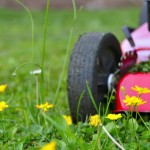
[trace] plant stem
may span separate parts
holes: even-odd
[[[97,141],[98,146],[98,150],[101,150],[102,146],[101,148],[101,142],[99,136],[100,138],[100,133],[102,128],[100,127],[102,126],[98,126],[97,129],[98,138]]]
[[[54,98],[54,103],[56,103],[57,98],[61,85],[65,70],[67,62],[67,60],[69,53],[70,45],[73,33],[74,27],[72,27],[70,32],[69,41],[68,41],[66,53],[65,58],[62,69],[58,83],[58,84]]]
[[[2,112],[0,115],[0,119],[2,130],[3,137],[5,140],[5,131],[3,123],[5,123],[3,121]]]
[[[98,114],[99,112],[99,111],[96,103],[94,99],[90,88],[88,84],[88,81],[86,81],[86,86],[90,97],[95,109]]]
[[[32,58],[31,60],[33,61],[34,57],[34,24],[32,16],[30,10],[19,0],[15,0],[16,2],[24,8],[28,15],[31,23],[31,27],[32,41],[32,56],[31,54]]]
[[[39,88],[38,79],[38,75],[35,76],[36,84],[36,104],[39,104],[39,96],[38,98],[39,93],[38,92]]]
[[[132,122],[132,127],[130,135],[131,137],[131,142],[130,140],[131,144],[133,139],[133,134],[135,134],[134,126],[133,117],[133,109],[131,109],[130,114],[131,112],[130,119]],[[131,105],[130,107],[132,107]]]
[[[45,54],[46,40],[47,32],[48,18],[50,4],[50,0],[47,0],[46,10],[46,14],[44,28],[43,42],[42,55],[42,62],[41,66],[42,74],[41,72],[42,77],[41,82],[41,87],[42,101],[41,99],[42,103],[44,99],[44,66]]]
[[[50,0],[47,0],[46,10],[46,14],[44,28],[44,36],[43,34],[44,38],[43,36],[43,42],[42,55],[42,66],[41,64],[42,72],[42,77],[44,77],[43,74],[44,66],[45,52],[46,41],[47,31],[48,17],[48,13],[49,15],[48,11],[49,12]]]
[[[147,129],[150,130],[150,129],[146,124],[141,116],[139,112],[137,112],[140,118]]]
[[[103,127],[102,128],[110,139],[111,139],[113,143],[117,145],[121,150],[125,150],[123,146],[118,143],[109,133],[106,129],[106,128],[101,124],[98,125]]]
[[[81,101],[83,96],[85,92],[86,91],[83,91],[79,99],[77,110],[77,115],[76,119],[77,117],[77,121],[78,123],[79,112]]]
[[[111,102],[114,91],[113,89],[109,98],[107,98],[107,105],[106,110],[104,116],[103,124],[104,124],[106,115],[107,115],[110,104],[110,102]]]
[[[75,2],[76,1],[72,0],[73,5],[73,9],[74,15],[73,22],[70,32],[69,39],[67,45],[65,57],[61,73],[60,72],[60,77],[58,83],[57,90],[56,88],[56,93],[54,97],[54,103],[56,103],[57,98],[61,85],[62,81],[65,71],[66,66],[67,64],[69,53],[71,42],[74,30],[74,26],[76,21],[77,15],[76,7]],[[78,13],[79,13],[81,9],[79,9]]]
[[[116,125],[117,121],[115,123],[114,121],[115,131],[117,135],[118,139],[118,140],[121,145],[123,145],[119,137]]]
[[[123,144],[125,142],[125,138],[127,133],[127,127],[129,120],[130,116],[128,111],[127,113],[127,117],[126,122],[124,126],[125,126],[125,133],[123,139]]]

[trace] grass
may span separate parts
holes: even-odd
[[[3,82],[7,81],[11,76],[16,67],[21,64],[32,60],[32,45],[31,24],[26,12],[19,10],[17,11],[1,9],[0,14],[1,19],[0,22],[0,31],[1,39],[0,44],[1,54],[0,58],[1,60],[0,69],[3,73],[0,76],[3,80]],[[48,84],[49,90],[52,98],[58,83],[59,75],[64,57],[72,23],[73,13],[71,10],[65,11],[64,10],[56,11],[50,10],[47,34],[46,50],[45,53],[45,73],[50,76],[46,78],[50,83]],[[138,22],[138,8],[129,8],[128,11],[126,9],[122,10],[96,11],[90,11],[82,10],[77,19],[74,29],[74,31],[71,43],[71,50],[77,40],[79,35],[85,32],[113,32],[120,40],[124,37],[121,31],[121,27],[126,24],[130,24],[132,26],[137,26]],[[34,60],[37,64],[41,63],[42,48],[43,40],[43,30],[45,15],[44,11],[36,11],[32,12],[34,24],[34,34],[35,38],[34,51]],[[24,81],[29,75],[28,64],[18,71],[18,75],[21,74],[21,77]],[[65,87],[66,81],[66,74],[64,77],[64,85]],[[116,22],[111,15],[112,14],[116,16]],[[64,96],[65,101],[67,101],[66,92]],[[62,96],[65,91],[65,89],[63,86]],[[1,69],[5,66],[5,69]]]
[[[10,106],[0,114],[1,119],[0,128],[0,149],[7,150],[23,150],[21,149],[34,150],[39,149],[44,145],[52,140],[56,140],[58,149],[98,149],[101,147],[104,149],[119,149],[107,137],[103,131],[97,133],[97,128],[91,127],[87,122],[76,125],[68,126],[60,115],[69,115],[69,111],[66,88],[67,74],[67,66],[66,67],[59,93],[56,100],[55,98],[54,100],[63,63],[65,60],[66,49],[73,20],[73,10],[49,10],[49,16],[45,54],[44,67],[44,101],[40,92],[41,86],[39,88],[39,98],[42,101],[51,103],[56,102],[54,108],[47,113],[37,110],[36,106],[36,82],[35,84],[36,77],[30,75],[30,71],[38,68],[37,66],[29,64],[32,61],[32,34],[30,21],[26,12],[22,10],[10,10],[2,8],[0,10],[0,48],[1,52],[0,59],[1,60],[0,67],[0,84],[7,83],[8,85],[6,92],[0,95],[1,99],[6,101]],[[69,55],[74,45],[77,40],[79,35],[85,32],[112,32],[118,37],[120,41],[124,38],[121,28],[124,25],[129,25],[134,27],[138,26],[139,12],[139,8],[125,8],[127,9],[107,10],[99,10],[89,11],[82,9],[77,18],[74,28],[73,36],[71,41]],[[126,130],[126,136],[123,144],[126,149],[147,149],[150,145],[149,141],[150,137],[149,131],[142,125],[139,125],[135,119],[133,124],[132,118]],[[42,64],[42,58],[43,35],[45,16],[45,11],[33,11],[32,13],[34,24],[34,58],[33,60],[35,64]],[[125,127],[123,123],[127,120],[122,118],[122,122],[106,122],[105,128],[114,135],[115,138],[123,141]],[[137,134],[133,136],[130,133],[133,125],[139,126],[137,130]],[[25,63],[29,63],[17,69],[16,76],[11,75],[15,71],[16,67]],[[104,140],[98,142],[102,144],[96,145],[99,138]],[[69,57],[67,57],[67,65],[69,60]],[[116,130],[119,135],[117,138]],[[115,124],[117,124],[117,128],[115,128]]]

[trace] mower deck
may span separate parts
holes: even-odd
[[[138,96],[138,93],[135,91],[131,89],[131,87],[138,86],[144,88],[149,88],[150,90],[150,82],[149,84],[150,78],[150,73],[128,73],[124,75],[119,81],[117,86],[116,95],[116,108],[115,112],[119,112],[128,111],[129,109],[129,107],[124,104],[123,100],[125,99],[125,93],[128,95],[131,96]],[[146,93],[148,94],[142,94],[141,97],[142,100],[147,101],[146,103],[139,106],[138,107],[138,111],[141,112],[150,112],[150,93]],[[126,93],[122,92],[121,88],[123,87],[125,88],[125,92]]]

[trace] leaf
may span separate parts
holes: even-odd
[[[132,68],[130,71],[131,72],[150,72],[150,66],[149,68],[150,64],[150,59],[149,61],[143,62],[138,64],[133,67]]]
[[[67,146],[65,142],[61,140],[58,140],[54,139],[55,142],[56,140],[57,146],[60,150],[66,150],[67,148]]]
[[[130,143],[124,144],[126,150],[137,150],[138,148],[138,143],[132,142],[128,142]]]
[[[8,139],[9,137],[12,141],[14,139],[17,131],[17,128],[15,127],[11,127],[8,131]]]
[[[146,141],[149,139],[145,140],[144,141],[142,140],[141,139],[139,145],[140,149],[141,150],[149,150],[150,146],[150,142]]]
[[[129,118],[128,125],[129,130],[130,129],[134,129],[135,132],[137,130],[139,126],[137,120],[133,118],[131,118],[130,120]]]
[[[15,147],[16,150],[22,150],[23,148],[23,143],[21,142],[16,143],[17,145]]]
[[[108,124],[104,126],[109,133],[114,129],[116,128],[116,126],[114,122],[112,122],[108,123]],[[101,137],[105,135],[106,134],[104,130],[102,129],[101,128],[100,137]]]
[[[150,139],[150,131],[143,131],[142,134],[141,138],[144,139]]]
[[[40,125],[32,125],[30,130],[31,130],[32,133],[37,133],[42,135],[43,127]]]
[[[94,134],[92,137],[92,139],[93,141],[97,140],[98,136],[98,134]]]

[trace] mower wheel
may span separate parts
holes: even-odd
[[[68,74],[68,97],[70,108],[71,113],[73,121],[76,122],[80,120],[85,121],[86,117],[90,115],[95,115],[93,114],[97,113],[94,106],[90,95],[88,89],[87,91],[87,87],[89,87],[96,105],[99,108],[100,103],[106,103],[104,96],[108,92],[107,83],[108,77],[110,74],[115,72],[118,67],[118,62],[120,61],[121,53],[120,45],[118,41],[114,35],[110,33],[86,33],[81,36],[75,46],[71,56],[69,65]]]

